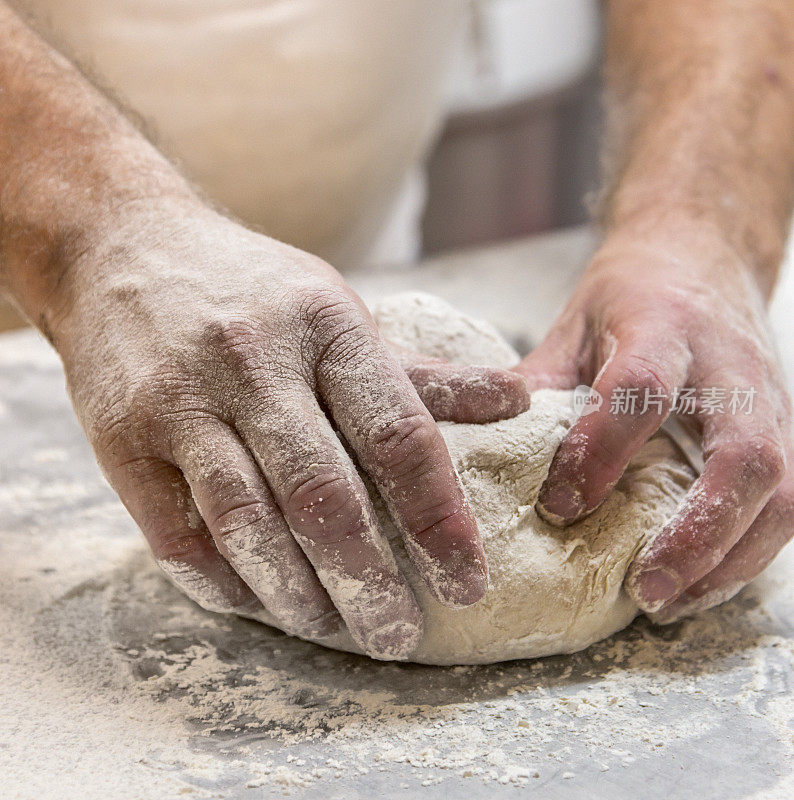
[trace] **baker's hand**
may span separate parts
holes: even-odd
[[[593,511],[604,501],[631,459],[669,414],[676,389],[695,390],[680,394],[677,410],[701,435],[706,466],[669,524],[640,552],[630,568],[625,585],[635,602],[659,622],[668,622],[726,600],[761,572],[794,533],[794,456],[792,451],[790,402],[771,340],[761,294],[751,275],[728,246],[704,232],[667,236],[660,230],[640,237],[617,234],[608,236],[546,340],[519,367],[532,386],[573,387],[580,383],[591,385],[604,399],[599,411],[580,417],[561,443],[539,496],[538,513],[553,524],[568,525]],[[686,414],[685,397],[698,398],[693,413]]]
[[[65,363],[71,397],[103,471],[146,536],[159,564],[185,592],[207,609],[260,616],[299,636],[320,637],[335,632],[343,620],[356,643],[372,656],[404,658],[416,644],[423,625],[420,610],[383,537],[354,459],[369,476],[390,510],[416,568],[437,600],[452,607],[477,603],[487,588],[487,567],[478,531],[436,424],[395,356],[387,349],[365,307],[334,270],[319,259],[248,230],[205,208],[129,210],[68,270],[69,293],[52,312],[55,344]],[[485,368],[460,369],[401,353],[431,407],[436,393],[443,399],[436,411],[449,418],[478,421],[523,410],[529,402],[525,382],[516,374]],[[432,388],[447,380],[457,388],[457,404]]]

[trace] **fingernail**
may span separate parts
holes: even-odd
[[[422,635],[422,628],[411,623],[399,622],[392,622],[377,629],[368,637],[366,651],[371,657],[382,660],[406,660],[418,645]]]
[[[656,567],[638,572],[631,582],[635,595],[639,598],[641,607],[645,612],[652,613],[659,611],[663,605],[679,594],[683,589],[680,579],[672,572],[664,568]]]
[[[537,514],[548,523],[558,526],[570,524],[575,521],[586,512],[586,507],[582,493],[569,484],[565,483],[556,483],[550,487],[544,484],[541,490],[536,506]]]

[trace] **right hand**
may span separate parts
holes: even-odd
[[[402,535],[409,556],[435,598],[455,608],[476,603],[487,590],[487,564],[477,528],[437,426],[399,362],[384,343],[364,305],[331,267],[317,258],[253,232],[202,206],[171,209],[159,200],[144,211],[132,207],[70,267],[57,303],[49,308],[55,343],[64,361],[71,398],[104,473],[147,538],[157,560],[176,584],[206,609],[257,616],[301,637],[324,638],[345,625],[358,646],[375,657],[405,658],[421,637],[422,616],[408,583],[397,568],[353,459],[377,487]],[[447,418],[477,422],[517,413],[529,406],[526,385],[520,375],[489,368],[455,368],[434,360],[408,366],[432,411],[434,393],[426,389],[448,380],[458,399],[450,405],[448,391],[438,411]]]

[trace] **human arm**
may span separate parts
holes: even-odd
[[[625,586],[640,607],[665,622],[728,598],[762,570],[794,532],[794,455],[791,444],[790,404],[771,338],[765,308],[775,282],[789,228],[794,179],[794,6],[784,0],[668,0],[610,0],[604,3],[607,19],[608,182],[602,203],[603,241],[548,338],[520,367],[534,386],[590,384],[605,398],[601,411],[580,418],[559,448],[539,498],[539,512],[557,524],[569,524],[596,508],[610,492],[629,460],[663,422],[676,389],[692,386],[700,397],[712,390],[724,392],[755,390],[753,413],[710,413],[703,403],[689,420],[701,435],[706,465],[678,513],[632,564]],[[631,413],[611,413],[610,397],[623,388],[667,397],[660,414],[654,406]]]
[[[486,590],[487,569],[477,530],[433,417],[428,371],[451,378],[461,374],[441,365],[410,367],[420,379],[425,405],[380,336],[363,304],[329,265],[311,255],[251,231],[211,207],[103,93],[70,62],[36,35],[7,5],[0,5],[0,276],[8,292],[54,345],[62,358],[73,403],[103,471],[146,536],[158,562],[185,591],[207,608],[264,616],[297,635],[317,637],[336,631],[343,620],[361,648],[376,656],[404,657],[418,639],[422,620],[408,583],[396,568],[378,527],[354,456],[384,498],[422,575],[439,601],[459,606],[476,602]],[[499,370],[475,370],[458,390],[459,405],[444,414],[482,417],[482,384],[509,398],[500,411],[514,414],[527,402],[523,381]]]

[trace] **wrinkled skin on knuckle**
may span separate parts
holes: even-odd
[[[303,294],[298,307],[299,317],[305,329],[304,347],[315,363],[322,363],[331,368],[353,362],[369,353],[371,340],[377,335],[373,324],[366,317],[361,308],[349,291],[342,287],[329,286],[315,288]]]
[[[757,485],[759,491],[770,491],[780,484],[786,473],[787,463],[785,449],[781,439],[770,438],[770,433],[753,431],[747,433],[741,438],[726,445],[726,456],[740,465],[741,478],[752,485]]]
[[[162,433],[162,425],[159,419],[160,409],[157,402],[149,399],[148,392],[136,391],[127,391],[114,397],[105,407],[97,411],[95,416],[89,412],[87,416],[88,422],[84,425],[89,440],[102,461],[110,467],[120,466],[126,461],[143,453],[162,454],[163,449],[156,444]]]
[[[744,479],[750,479],[754,476],[777,483],[785,476],[787,465],[787,456],[786,449],[788,432],[777,425],[774,420],[757,416],[755,410],[753,415],[737,415],[731,419],[729,424],[722,425],[706,432],[703,442],[704,450],[708,459],[721,469],[727,469],[742,475]]]
[[[131,454],[148,453],[167,459],[172,457],[176,440],[188,435],[216,411],[205,391],[196,386],[195,381],[180,371],[164,366],[124,386],[122,392],[93,422],[89,437],[97,451],[112,460]]]
[[[162,492],[163,479],[166,478],[171,468],[168,463],[146,455],[140,456],[132,455],[113,464],[106,463],[101,465],[106,474],[111,473],[116,482],[122,481],[134,487],[139,492],[154,492],[151,498],[150,507],[154,508],[161,499],[160,492]]]
[[[272,510],[263,502],[256,500],[238,500],[205,521],[218,538],[223,539],[230,537],[241,531],[252,529],[256,529],[259,543],[264,547],[277,533],[272,531],[271,520]]]
[[[284,508],[289,524],[297,534],[319,545],[336,544],[362,533],[366,527],[362,507],[363,498],[359,497],[348,477],[333,469],[329,469],[300,479],[287,493]]]
[[[625,381],[628,386],[639,389],[641,398],[646,392],[650,395],[669,397],[674,389],[664,372],[664,367],[651,358],[639,352],[635,352],[627,360],[625,367]]]
[[[121,394],[109,399],[105,407],[97,410],[82,408],[78,414],[88,439],[102,462],[110,466],[120,465],[124,460],[144,452],[149,438],[147,432],[154,427],[147,422],[139,426],[138,412],[134,410],[129,400]]]
[[[153,554],[159,560],[171,560],[198,565],[206,563],[215,555],[213,549],[209,547],[207,538],[202,534],[191,533],[187,534],[182,531],[174,531],[167,529],[162,528],[154,530],[150,542]]]
[[[261,343],[262,331],[260,326],[253,318],[242,315],[219,315],[202,322],[199,343],[199,348],[214,354],[222,362],[234,369],[243,369],[252,361],[257,364],[262,351]]]
[[[274,326],[282,331],[289,331],[280,314],[274,314],[265,326],[248,317],[227,315],[206,322],[201,338],[203,351],[211,353],[212,366],[202,377],[208,394],[212,395],[220,417],[234,421],[242,409],[254,404],[264,412],[280,375],[286,376],[300,366],[299,360],[289,356],[289,341],[285,335],[272,334],[269,329]]]
[[[295,312],[306,328],[320,330],[328,326],[334,331],[340,320],[344,323],[358,307],[349,291],[343,286],[307,284],[296,291],[294,298]]]
[[[369,436],[368,447],[380,469],[393,481],[410,482],[420,479],[425,473],[439,448],[444,446],[441,435],[431,418],[422,414],[415,413],[394,418],[374,424]]]

